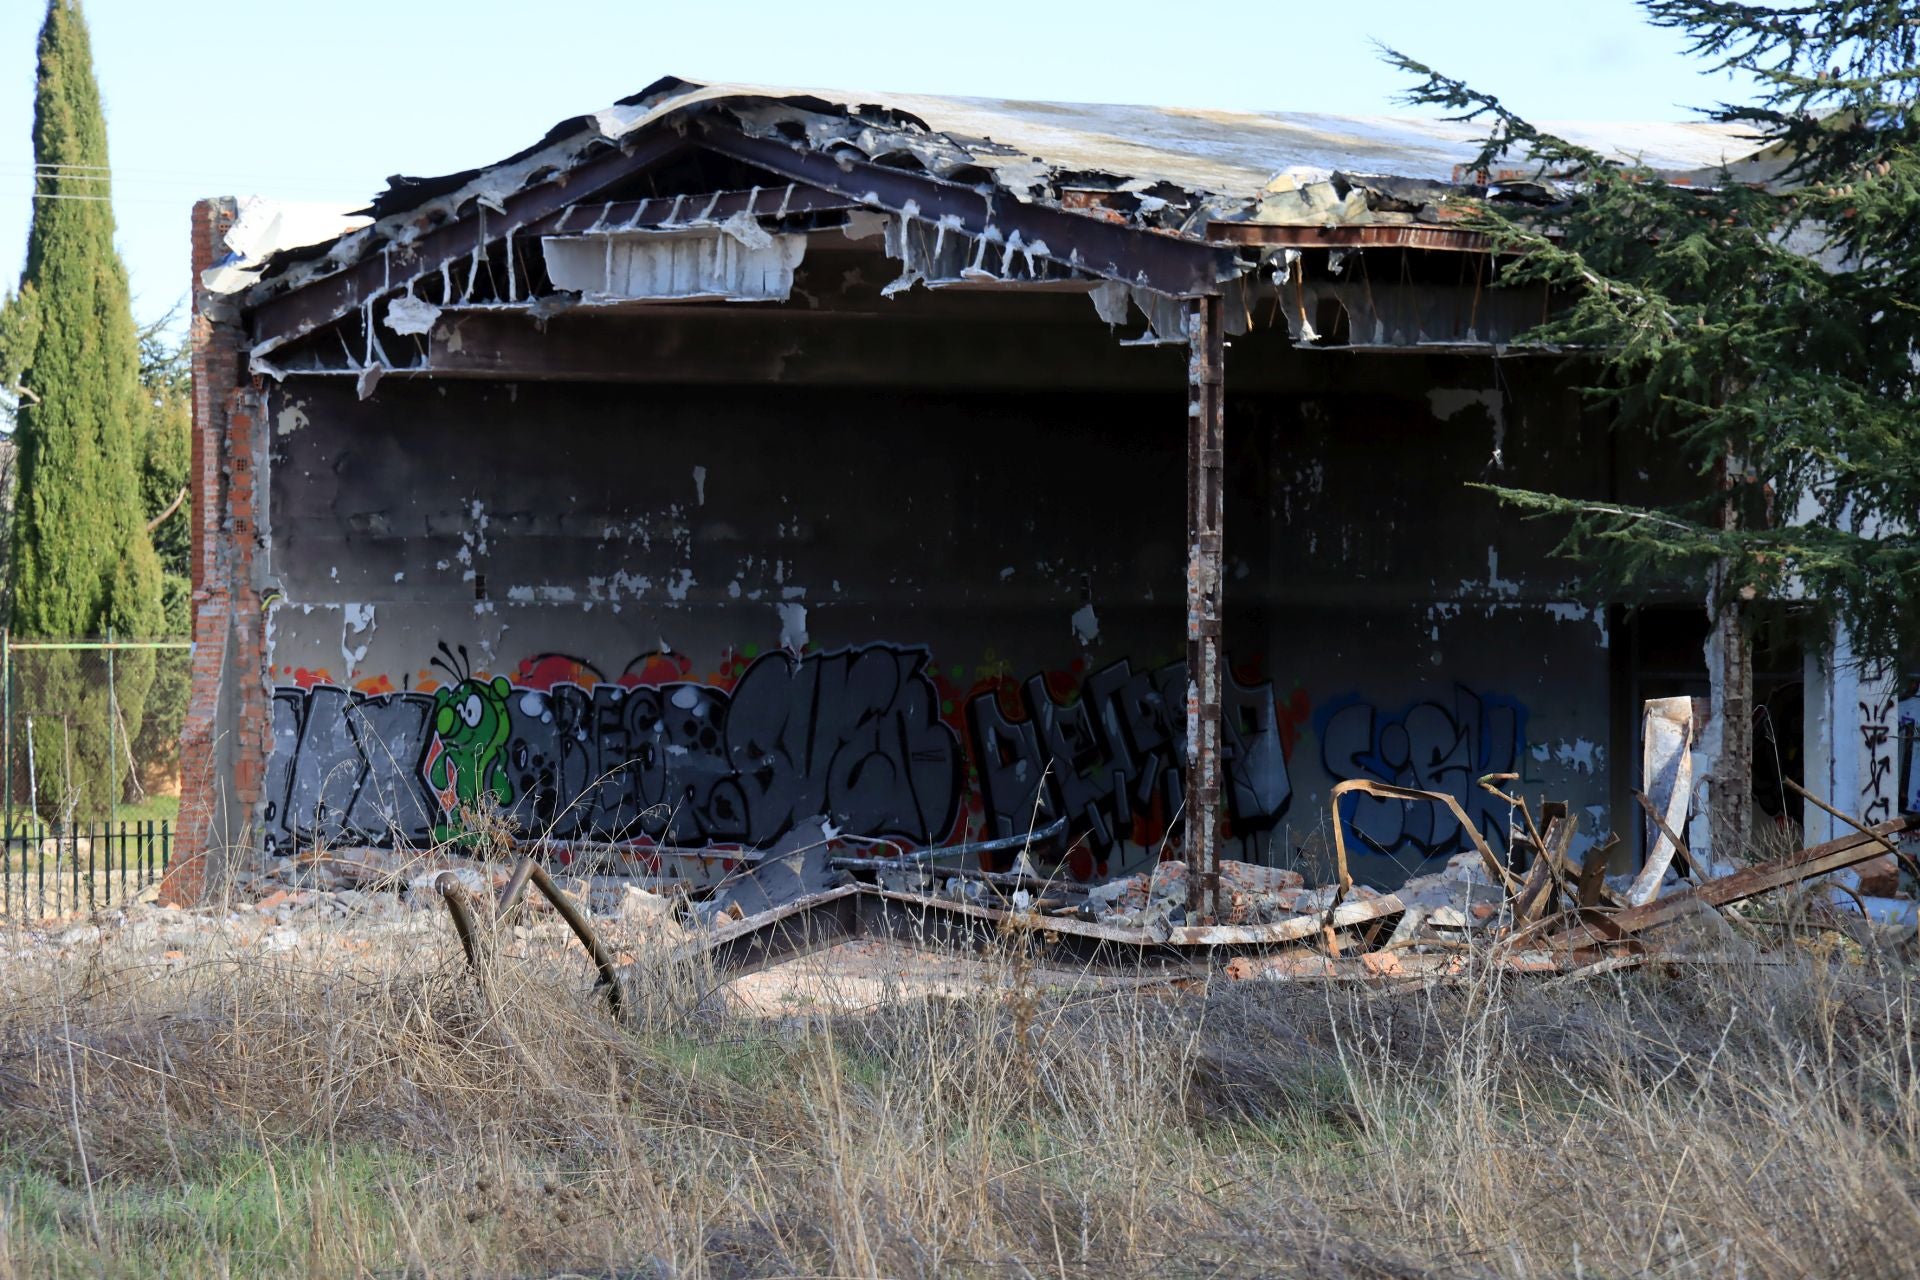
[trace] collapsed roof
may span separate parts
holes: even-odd
[[[515,235],[577,234],[562,211],[592,199],[662,193],[634,187],[635,175],[691,145],[713,148],[765,179],[743,203],[649,211],[645,200],[622,210],[623,228],[774,226],[799,209],[869,210],[890,215],[889,254],[906,263],[905,282],[955,280],[991,241],[1002,278],[1041,281],[1118,282],[1141,298],[1211,294],[1260,265],[1248,246],[1474,248],[1478,238],[1449,223],[1462,194],[1555,199],[1528,175],[1467,172],[1478,134],[1471,125],[1430,119],[1210,111],[789,89],[666,79],[606,109],[559,123],[536,144],[485,168],[432,178],[397,177],[355,220],[334,213],[339,234],[315,241],[312,220],[280,245],[256,233],[204,282],[259,318],[265,308],[283,313],[255,324],[255,356],[385,297],[413,297],[415,284],[445,272],[454,257],[506,237],[510,275]],[[1576,142],[1686,181],[1762,180],[1772,167],[1748,132],[1724,124],[1621,124],[1551,125]],[[434,237],[452,224],[478,221],[483,229],[455,244]],[[284,301],[324,282],[326,298],[295,308]],[[935,263],[943,248],[961,254],[960,265]],[[908,227],[925,231],[917,263]]]

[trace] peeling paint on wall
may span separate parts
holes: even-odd
[[[798,602],[783,602],[775,605],[780,621],[779,642],[782,648],[797,652],[803,650],[808,642],[806,605]]]
[[[351,682],[360,663],[365,659],[370,644],[375,623],[375,610],[372,605],[349,603],[342,607],[341,653],[347,678]]]
[[[1098,641],[1100,632],[1098,619],[1093,604],[1088,602],[1075,611],[1071,620],[1072,631],[1075,638],[1082,646],[1090,646]]]

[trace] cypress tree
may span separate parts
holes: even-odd
[[[34,315],[18,327],[32,336],[20,380],[24,393],[16,422],[20,474],[11,538],[12,624],[16,636],[66,639],[101,635],[110,628],[121,638],[156,636],[162,629],[162,569],[146,529],[140,482],[149,410],[141,397],[138,333],[132,318],[127,276],[114,245],[105,120],[93,72],[88,32],[78,0],[50,0],[39,38],[33,141],[36,165],[35,206],[18,305],[31,305]],[[48,655],[23,672],[22,700],[45,716],[63,716],[72,766],[50,776],[61,810],[104,808],[110,737],[121,743],[116,773],[125,775],[125,742],[136,732],[152,675],[152,658],[131,657],[117,664],[117,722],[109,732],[103,665],[95,656]]]

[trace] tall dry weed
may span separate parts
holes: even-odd
[[[59,958],[13,957],[0,1010],[0,1276],[1061,1275],[1537,1276],[1616,1275],[1874,1276],[1909,1273],[1920,1238],[1915,1197],[1916,1015],[1913,977],[1888,963],[1758,955],[1559,984],[1488,970],[1460,987],[1098,984],[1039,971],[1009,942],[958,995],[837,986],[848,970],[820,966],[804,1000],[776,1017],[738,1012],[714,974],[649,962],[637,968],[626,1026],[609,1019],[582,956],[516,957],[495,937],[477,982],[437,919],[371,945],[164,963],[112,941]]]

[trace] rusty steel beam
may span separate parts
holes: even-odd
[[[1210,221],[1205,228],[1208,241],[1244,247],[1353,248],[1401,248],[1453,252],[1492,253],[1492,241],[1484,233],[1461,228],[1415,224],[1378,224],[1310,226],[1292,226],[1242,222]]]
[[[1716,909],[1770,891],[1795,885],[1882,855],[1884,839],[1920,829],[1920,815],[1906,815],[1767,862],[1748,865],[1684,891],[1612,913],[1588,912],[1582,923],[1548,941],[1554,947],[1589,945],[1593,941],[1629,936],[1672,921],[1702,905]]]
[[[1223,282],[1240,274],[1234,251],[1169,233],[1117,224],[1095,214],[1075,212],[988,193],[972,187],[840,155],[827,155],[781,140],[759,138],[707,120],[699,125],[701,145],[719,153],[877,209],[951,227],[972,237],[997,235],[1007,244],[1017,234],[1026,251],[1110,279],[1137,285],[1174,297],[1219,296]]]
[[[254,354],[264,354],[293,339],[337,321],[370,302],[472,256],[476,250],[511,235],[542,233],[548,220],[686,149],[686,140],[676,132],[656,132],[506,198],[502,214],[476,205],[463,215],[426,231],[409,243],[383,246],[342,270],[269,297],[248,308],[247,333]]]
[[[1189,299],[1187,313],[1189,348],[1187,568],[1188,669],[1185,845],[1189,874],[1190,911],[1212,921],[1221,918],[1217,828],[1220,787],[1221,712],[1221,650],[1224,465],[1224,318],[1222,299],[1217,295]]]

